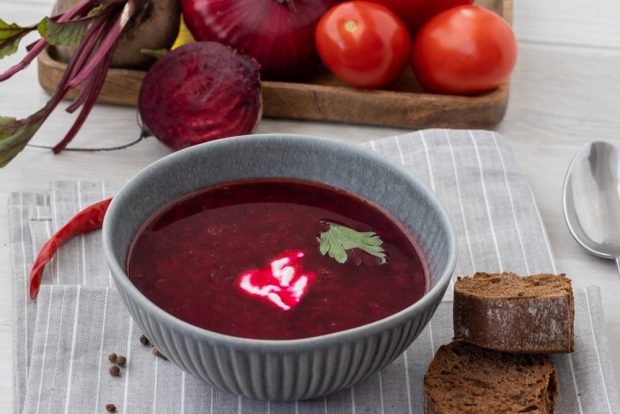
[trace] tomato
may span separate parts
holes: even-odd
[[[516,63],[517,53],[517,45],[515,36],[509,24],[499,16],[484,8],[470,5],[453,8],[437,15],[425,24],[414,39],[411,56],[413,69],[418,80],[424,87],[433,92],[459,94],[474,94],[495,88],[507,80]]]
[[[325,66],[337,77],[352,86],[362,88],[381,88],[389,85],[400,75],[407,63],[410,50],[410,37],[404,23],[392,11],[381,5],[364,1],[350,1],[335,6],[322,16],[316,28],[315,37],[318,52]]]
[[[422,25],[425,22],[435,15],[443,11],[456,6],[471,4],[474,0],[370,0],[386,6],[404,20],[409,29],[411,34],[416,33]]]

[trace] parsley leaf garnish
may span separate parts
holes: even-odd
[[[373,232],[360,232],[342,225],[327,222],[329,229],[319,234],[319,248],[322,255],[327,255],[340,263],[346,263],[348,256],[347,251],[354,249],[359,249],[367,253],[380,259],[381,264],[386,263],[387,259],[385,252],[382,246],[383,242],[377,234]]]

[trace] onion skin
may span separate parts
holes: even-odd
[[[281,80],[297,79],[306,76],[316,68],[319,62],[314,43],[314,31],[320,17],[338,1],[334,0],[180,0],[184,20],[192,35],[198,40],[205,40],[221,42],[253,57],[261,64],[261,74],[264,79]]]
[[[138,105],[141,118],[146,128],[161,141],[172,149],[177,150],[216,139],[252,133],[261,117],[262,110],[259,65],[253,58],[238,53],[232,49],[219,43],[211,42],[197,42],[188,44],[167,53],[156,62],[146,74],[140,90]]]

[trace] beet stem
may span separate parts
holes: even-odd
[[[111,50],[116,44],[124,27],[135,11],[135,0],[127,0],[127,2],[120,13],[115,24],[103,40],[93,57],[86,65],[68,84],[70,88],[75,87],[82,83],[90,74],[94,70],[98,67],[108,54],[111,54]]]
[[[110,25],[107,21],[103,20],[92,26],[86,35],[83,46],[76,53],[75,59],[77,60],[76,67],[81,69],[91,53],[92,48],[98,41],[100,37]],[[65,112],[72,113],[82,105],[88,93],[88,88],[84,87],[68,108],[67,107]]]
[[[39,39],[32,47],[21,61],[0,75],[0,82],[4,81],[10,78],[18,72],[26,68],[42,50],[46,47],[47,43],[46,39]],[[95,0],[84,0],[68,10],[61,16],[57,20],[58,23],[66,22],[75,16],[80,14],[91,7]]]
[[[68,83],[80,69],[84,63],[84,59],[91,53],[85,50],[75,54],[68,64],[50,99],[43,108],[26,118],[15,122],[13,128],[16,130],[25,126],[29,126],[34,129],[33,134],[39,129],[42,124],[49,116],[62,100],[69,90]],[[32,50],[41,47],[45,47],[46,42],[42,39],[33,46]],[[18,142],[14,145],[8,148],[9,151],[24,143]],[[90,4],[94,0],[89,0],[83,4]]]
[[[52,150],[56,154],[62,151],[70,143],[82,126],[95,104],[100,91],[103,86],[109,66],[110,66],[112,58],[112,52],[118,42],[115,42],[107,55],[104,56],[104,60],[99,66],[85,87],[89,91],[87,96],[84,98],[83,107],[75,122],[65,136]]]
[[[82,109],[74,123],[62,140],[52,148],[54,153],[59,153],[70,143],[82,126],[96,102],[96,100],[103,85],[109,67],[111,63],[113,52],[117,44],[123,29],[135,10],[135,0],[125,0],[127,1],[111,24],[105,24],[105,30],[100,33],[107,33],[103,40],[99,43],[96,51],[89,61],[82,67],[76,67],[77,75],[71,77],[67,83],[65,88],[70,89],[82,83],[84,80],[89,79],[82,92],[75,101],[68,109],[75,110],[82,105]],[[84,47],[80,47],[79,51],[84,54],[92,52],[92,46],[89,50]],[[73,61],[77,61],[77,56],[74,55]]]

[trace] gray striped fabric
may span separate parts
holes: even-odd
[[[115,193],[117,187],[109,183],[55,182],[49,194],[16,193],[12,195],[9,207],[15,307],[15,413],[100,413],[106,403],[115,403],[120,413],[416,413],[422,412],[422,378],[435,350],[452,338],[451,291],[446,297],[430,324],[406,352],[380,373],[353,388],[317,400],[294,403],[274,403],[246,400],[209,387],[182,372],[169,362],[156,358],[138,340],[140,333],[121,303],[115,289],[110,287],[110,275],[103,258],[99,233],[78,238],[64,247],[46,270],[43,287],[35,304],[26,295],[27,275],[35,253],[51,233],[82,207]],[[475,271],[513,271],[518,273],[557,272],[544,228],[527,182],[518,169],[509,146],[500,135],[483,131],[429,130],[371,142],[365,146],[403,165],[428,184],[447,208],[458,236],[459,256],[455,275],[471,274]],[[612,413],[620,411],[605,333],[599,290],[595,287],[576,292],[575,350],[574,354],[553,356],[561,378],[557,413]],[[108,375],[107,352],[116,352],[128,356],[128,366],[117,379]]]

